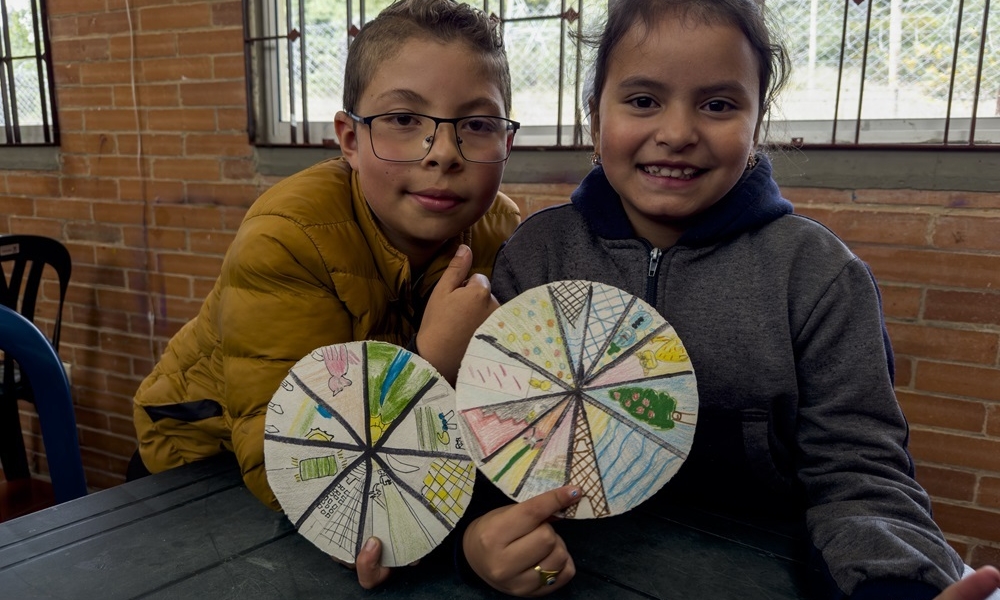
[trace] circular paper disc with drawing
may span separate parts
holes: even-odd
[[[566,517],[585,518],[609,516],[627,511],[655,493],[679,469],[692,444],[698,409],[697,387],[692,365],[674,329],[648,304],[615,287],[585,281],[561,281],[530,289],[497,309],[476,332],[462,363],[456,386],[459,427],[465,444],[478,468],[513,500],[521,501],[566,484],[580,485],[584,498],[566,511]]]
[[[268,406],[264,443],[267,479],[285,513],[301,534],[335,558],[351,563],[368,537],[375,535],[383,542],[381,565],[404,566],[425,555],[443,540],[467,508],[472,493],[475,470],[456,433],[454,390],[424,359],[390,343],[367,341],[321,347],[295,364]]]

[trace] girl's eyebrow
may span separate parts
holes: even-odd
[[[751,95],[745,84],[737,80],[726,80],[717,82],[696,89],[700,95],[728,94]],[[619,88],[661,91],[668,89],[670,86],[659,80],[640,75],[624,78],[619,84]]]

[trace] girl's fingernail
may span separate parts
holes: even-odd
[[[570,496],[571,498],[575,498],[579,496],[580,492],[578,489],[575,489],[570,492]]]
[[[375,549],[376,545],[376,540],[374,537],[370,537],[366,542],[364,548],[367,551],[371,551]]]
[[[468,254],[470,250],[469,247],[464,244],[461,244],[458,248],[456,252],[456,256],[459,257],[463,257],[467,254]]]

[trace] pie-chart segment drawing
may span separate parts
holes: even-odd
[[[264,448],[268,482],[287,516],[302,535],[339,560],[352,563],[365,540],[374,535],[383,542],[381,563],[386,567],[410,564],[436,547],[453,528],[471,501],[475,471],[458,430],[454,391],[428,362],[407,350],[385,342],[367,341],[339,344],[316,349],[293,366],[273,396],[266,417]]]
[[[648,498],[676,473],[691,447],[697,421],[698,399],[694,370],[678,334],[650,305],[619,289],[592,281],[559,281],[528,290],[501,307],[476,331],[461,365],[456,387],[459,429],[475,465],[513,500],[521,501],[562,485],[573,484],[582,487],[584,499],[566,511],[566,517],[584,518],[603,517],[627,511]]]

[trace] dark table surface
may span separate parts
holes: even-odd
[[[448,552],[436,552],[417,567],[399,568],[385,585],[369,593],[359,587],[354,574],[333,561],[296,532],[284,515],[264,507],[243,485],[234,462],[227,458],[205,461],[109,489],[11,521],[0,524],[0,598],[12,600],[79,598],[109,600],[132,598],[290,599],[379,597],[425,599],[507,598],[498,592],[462,583],[454,572]],[[800,562],[794,537],[760,525],[734,521],[696,510],[654,512],[642,506],[626,514],[599,520],[561,522],[556,526],[573,554],[579,572],[573,582],[548,598],[608,599],[727,598],[793,599],[810,597],[804,590],[805,567]]]

